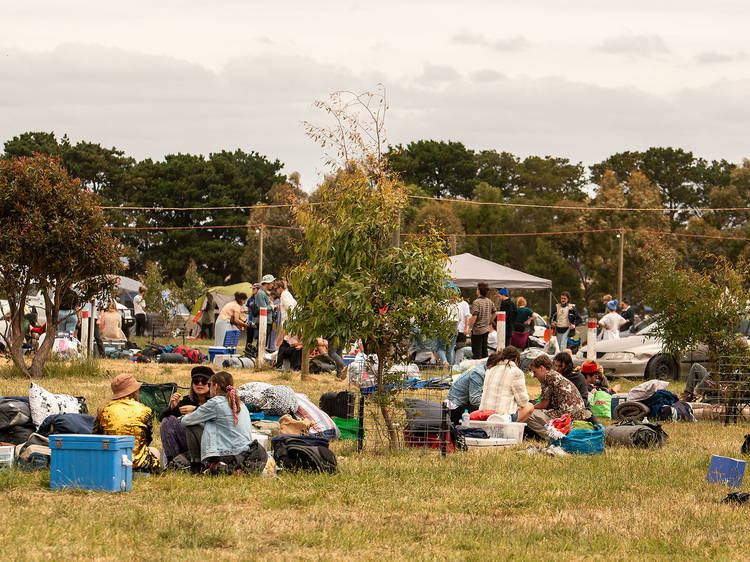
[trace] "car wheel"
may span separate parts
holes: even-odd
[[[648,380],[654,379],[667,380],[677,380],[679,375],[679,369],[677,364],[670,356],[661,354],[656,356],[649,361],[645,373],[645,378]]]

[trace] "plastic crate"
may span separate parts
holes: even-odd
[[[83,489],[118,492],[132,490],[132,450],[136,441],[133,436],[64,434],[52,434],[49,439],[51,453],[50,466],[50,488],[54,490],[59,489]]]
[[[12,467],[14,461],[15,451],[15,447],[11,445],[12,446],[0,446],[0,468],[7,467]]]
[[[498,422],[471,420],[468,427],[475,427],[484,429],[490,439],[499,439],[510,440],[515,444],[520,444],[523,439],[524,430],[526,423],[510,422]]]

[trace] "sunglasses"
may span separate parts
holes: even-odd
[[[202,385],[207,385],[209,381],[206,379],[197,379],[193,381],[193,384]]]

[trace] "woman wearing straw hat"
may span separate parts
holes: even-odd
[[[152,440],[153,420],[153,412],[150,408],[138,401],[138,394],[141,383],[135,380],[132,374],[122,373],[114,377],[111,383],[112,397],[110,401],[99,407],[95,420],[93,433],[107,435],[132,435],[135,439],[132,456],[133,470],[147,472],[155,472],[160,470],[160,453],[158,449],[149,447]]]

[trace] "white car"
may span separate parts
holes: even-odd
[[[643,377],[647,379],[676,380],[681,376],[686,376],[693,363],[703,363],[707,360],[705,350],[699,349],[688,352],[681,358],[679,364],[669,355],[663,352],[662,343],[653,333],[658,316],[653,316],[638,325],[634,334],[619,339],[596,342],[596,362],[603,367],[605,375],[620,377]],[[583,346],[574,357],[574,363],[578,365],[587,360],[587,346]],[[747,337],[750,323],[746,318],[738,327],[737,331]]]

